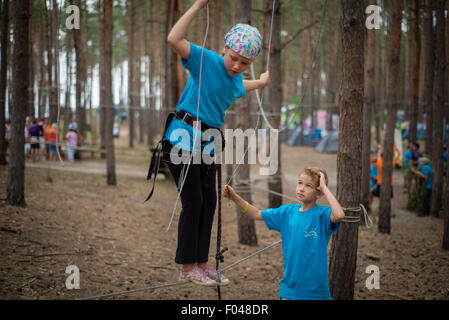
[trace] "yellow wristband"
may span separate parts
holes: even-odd
[[[246,201],[245,209],[242,210],[242,213],[246,213],[248,211],[249,205],[248,201]]]

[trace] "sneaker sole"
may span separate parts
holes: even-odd
[[[218,284],[215,281],[211,282],[201,282],[196,280],[190,279],[188,279],[192,282],[199,285],[206,286],[215,286]]]
[[[216,285],[223,286],[225,286],[229,284],[231,282],[227,279],[225,280],[221,280],[221,282],[217,282],[219,281],[215,280]]]

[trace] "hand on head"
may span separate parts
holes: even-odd
[[[318,185],[317,190],[322,192],[323,191],[323,187],[327,186],[326,185],[326,181],[325,176],[322,172],[318,172],[319,177],[320,175],[319,187]]]

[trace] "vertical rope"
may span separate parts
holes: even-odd
[[[218,206],[217,229],[217,243],[216,264],[216,268],[218,276],[217,282],[221,282],[221,262],[223,262],[223,255],[221,254],[228,249],[226,247],[222,252],[221,249],[221,203],[222,198],[221,193],[222,183],[222,179],[221,164],[216,164],[215,167],[216,167],[217,181],[218,186],[217,190],[218,196]],[[221,296],[220,285],[217,285],[218,300],[221,300]]]

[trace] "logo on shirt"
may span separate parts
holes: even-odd
[[[318,235],[315,228],[308,230],[306,230],[304,234],[304,238],[318,238]]]

